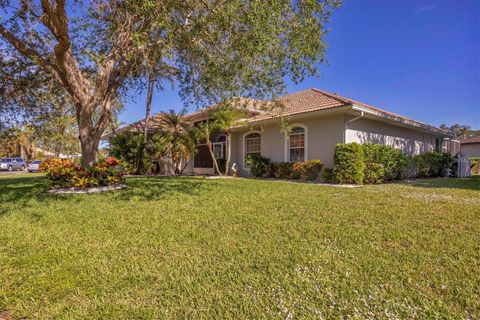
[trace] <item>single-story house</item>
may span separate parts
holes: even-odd
[[[240,175],[248,176],[249,172],[244,160],[250,154],[258,154],[276,162],[291,162],[312,159],[320,159],[324,164],[324,168],[333,166],[335,144],[355,142],[363,144],[370,143],[390,145],[401,150],[405,153],[414,155],[435,150],[452,152],[450,132],[372,106],[364,103],[322,90],[313,88],[286,95],[278,99],[283,106],[281,113],[275,117],[270,114],[254,108],[250,110],[245,126],[233,128],[231,140],[232,145],[231,164],[235,163]],[[199,145],[194,161],[188,165],[184,173],[205,174],[214,174],[213,163],[206,145]],[[226,135],[218,132],[212,139],[215,154],[219,159],[226,156]],[[187,116],[193,124],[206,119],[206,114],[202,109]],[[285,134],[278,120],[278,116],[288,119],[289,135]],[[141,127],[142,122],[132,124],[132,128]],[[151,123],[153,127],[159,122],[154,119]]]
[[[460,143],[461,147],[460,150],[461,154],[465,155],[469,158],[476,157],[480,157],[480,136],[475,136],[477,137],[473,137],[466,139],[462,140]]]

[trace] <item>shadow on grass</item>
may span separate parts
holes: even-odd
[[[154,200],[163,199],[175,195],[181,194],[192,195],[199,195],[210,189],[204,178],[180,177],[153,177],[138,177],[127,178],[128,189],[113,194],[113,198],[120,200],[129,200],[133,198],[139,198],[145,200]]]
[[[439,178],[423,179],[415,180],[408,182],[408,185],[416,187],[427,188],[441,188],[458,189],[462,189],[480,191],[480,176],[473,176],[475,177],[463,178]]]
[[[12,177],[0,178],[0,217],[19,208],[28,208],[36,205],[35,202],[39,202],[44,204],[68,201],[72,204],[83,200],[81,198],[64,195],[54,195],[48,194],[49,184],[44,176],[31,176],[33,177],[19,176],[17,177],[13,176]]]

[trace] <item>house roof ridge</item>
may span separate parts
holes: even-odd
[[[448,130],[444,130],[431,125],[421,121],[416,120],[406,116],[402,115],[389,111],[377,107],[363,102],[339,95],[340,94],[333,94],[324,90],[321,90],[316,88],[312,88],[312,90],[316,91],[337,99],[347,101],[351,104],[370,109],[374,111],[379,112],[391,117],[396,117],[401,119],[405,121],[409,121],[417,124],[423,126],[431,128],[448,133]]]
[[[307,90],[309,90],[317,92],[325,95],[336,100],[346,104],[352,104],[352,100],[348,98],[335,93],[332,93],[321,89],[315,88],[311,88]]]
[[[462,144],[473,144],[480,143],[480,136],[475,136],[468,138],[464,139],[461,141],[459,142]]]

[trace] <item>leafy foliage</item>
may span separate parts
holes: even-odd
[[[279,179],[290,179],[292,174],[293,163],[289,162],[278,162],[280,163],[275,163],[274,167],[275,167],[274,173],[275,171],[275,177]]]
[[[319,174],[324,164],[319,160],[307,160],[302,162],[295,162],[292,167],[292,178],[300,178],[309,181],[313,181],[317,180]]]
[[[337,144],[335,150],[334,158],[333,177],[334,182],[338,183],[355,184],[362,184],[364,179],[365,164],[363,151],[361,145],[357,143],[352,143],[348,144]]]
[[[250,174],[255,177],[262,177],[267,176],[272,173],[271,172],[271,168],[272,164],[270,160],[270,159],[263,157],[259,155],[248,155],[244,163],[248,166]]]
[[[456,166],[457,162],[455,158],[446,153],[436,152],[430,152],[418,155],[413,157],[412,161],[414,168],[414,177],[421,178],[435,177],[446,176],[449,174],[456,175]]]
[[[95,167],[86,169],[79,166],[70,160],[66,159],[51,158],[42,162],[39,169],[46,172],[46,177],[50,183],[54,188],[74,188],[83,189],[91,187],[115,185],[123,182],[123,172],[118,168],[121,163],[120,161],[114,158],[107,158],[97,163]]]
[[[183,161],[185,167],[188,163],[195,155],[196,139],[197,134],[185,117],[187,111],[184,109],[176,113],[173,109],[168,113],[162,114],[160,129],[155,135],[163,137],[166,149],[164,149],[164,153],[170,156],[174,165],[175,175],[182,172],[181,165]],[[157,137],[158,142],[161,138]]]
[[[299,1],[280,0],[271,2],[260,0],[235,0],[214,2],[190,0],[146,1],[126,0],[84,1],[41,1],[27,0],[18,5],[16,0],[1,0],[0,4],[3,18],[0,27],[0,45],[10,60],[18,62],[14,66],[0,69],[0,79],[16,79],[26,67],[40,77],[25,77],[22,83],[8,84],[4,90],[10,92],[18,85],[27,86],[38,78],[47,78],[72,99],[75,108],[82,151],[82,166],[94,165],[97,158],[99,140],[112,121],[113,102],[133,88],[142,90],[151,79],[160,87],[164,81],[177,82],[183,100],[198,105],[213,104],[239,96],[265,98],[275,96],[284,91],[287,77],[298,83],[306,76],[318,75],[318,64],[325,62],[327,45],[324,41],[331,12],[340,5],[340,1],[333,0]],[[44,88],[32,91],[32,98]]]
[[[385,181],[397,180],[405,177],[416,178],[438,177],[450,175],[454,176],[456,173],[457,159],[446,153],[438,152],[429,152],[414,156],[408,156],[401,153],[401,151],[389,146],[370,144],[361,145],[354,143],[349,144],[339,144],[336,149],[334,160],[334,167],[331,169],[325,169],[323,179],[328,182],[339,183],[359,183],[360,176],[363,176],[363,183],[370,184],[374,184],[381,183]],[[359,168],[363,168],[362,174],[359,174]],[[362,151],[362,156],[359,155],[359,150]]]
[[[364,154],[365,172],[364,183],[370,184],[381,183],[385,181],[397,180],[403,178],[405,175],[407,164],[407,158],[401,151],[390,146],[378,144],[363,144],[362,149]]]
[[[126,173],[131,174],[137,174],[146,173],[149,166],[149,161],[146,159],[144,151],[145,145],[142,133],[127,131],[123,131],[109,138],[109,154],[123,161]]]

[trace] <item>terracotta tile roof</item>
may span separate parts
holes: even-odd
[[[247,98],[238,98],[236,101],[250,111],[249,123],[253,124],[257,122],[269,120],[277,116],[284,116],[288,117],[311,112],[344,107],[357,107],[365,109],[372,112],[377,116],[385,119],[402,123],[415,127],[449,136],[449,132],[421,122],[369,105],[365,103],[361,102],[319,89],[313,88],[286,95],[277,99],[283,107],[275,111],[266,111],[274,107],[273,101],[264,101]],[[200,109],[187,115],[187,118],[192,121],[199,121],[207,118],[205,111],[212,106],[206,108]],[[153,116],[149,122],[149,127],[153,130],[157,129],[162,113]],[[136,130],[143,130],[144,120],[141,120],[119,130],[131,129]]]
[[[342,98],[342,97],[331,94],[325,94],[316,89],[310,89],[286,95],[277,99],[284,106],[279,115],[283,116],[291,116],[303,113],[344,106],[351,104]],[[266,112],[249,119],[249,122],[255,122],[272,118],[272,113]]]
[[[277,99],[284,105],[284,109],[280,116],[290,116],[304,113],[329,109],[345,106],[356,106],[364,108],[374,112],[386,119],[404,123],[413,126],[428,130],[434,131],[442,134],[449,135],[448,131],[440,129],[430,125],[378,108],[361,102],[319,89],[313,88],[284,96]],[[263,114],[250,118],[248,122],[252,123],[272,118],[272,114]]]
[[[476,137],[472,137],[461,141],[460,144],[475,144],[480,143],[480,136],[474,136]]]

